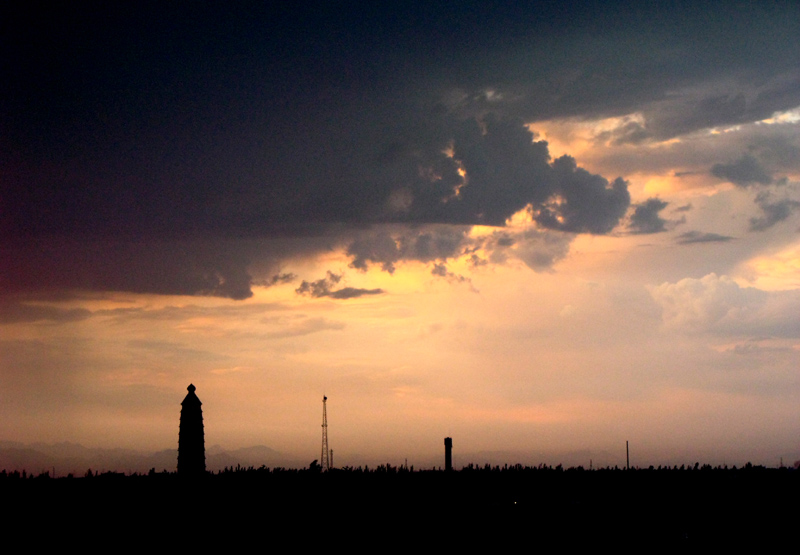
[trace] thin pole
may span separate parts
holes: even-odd
[[[327,433],[328,429],[326,407],[327,396],[323,396],[323,410],[322,433],[321,461],[322,471],[326,471],[330,470],[330,461],[331,453],[328,447],[328,435]]]

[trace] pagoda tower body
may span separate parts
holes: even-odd
[[[204,432],[201,402],[195,393],[196,387],[191,384],[187,387],[188,393],[182,403],[179,432],[178,459],[177,471],[180,475],[191,476],[197,476],[205,474],[206,468],[205,463]]]

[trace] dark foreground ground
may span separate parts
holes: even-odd
[[[111,474],[74,478],[0,476],[5,529],[47,542],[103,548],[126,546],[134,550],[168,549],[285,550],[344,547],[351,551],[503,550],[572,549],[611,545],[625,551],[649,552],[664,547],[769,547],[788,539],[792,550],[797,547],[800,491],[800,470],[753,467],[737,469],[682,469],[596,470],[516,467],[468,468],[453,472],[411,471],[386,466],[374,470],[348,469],[321,473],[309,470],[243,469],[191,479],[164,473],[127,476]]]

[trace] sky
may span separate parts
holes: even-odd
[[[328,397],[329,442],[337,464],[424,462],[441,456],[444,436],[453,437],[455,465],[485,462],[622,465],[629,440],[632,464],[789,464],[800,458],[800,32],[800,8],[795,2],[519,2],[405,3],[327,2],[162,4],[138,3],[3,4],[0,26],[0,439],[25,443],[70,441],[93,447],[155,450],[176,448],[180,404],[191,382],[203,402],[206,444],[232,449],[261,444],[301,460],[319,458],[323,394]]]

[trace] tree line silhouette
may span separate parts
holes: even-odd
[[[783,535],[795,529],[795,507],[800,495],[800,472],[792,468],[770,468],[749,464],[738,468],[700,464],[626,469],[617,467],[587,469],[582,467],[470,464],[457,471],[387,465],[336,468],[323,473],[316,464],[301,469],[239,466],[188,478],[166,470],[129,474],[88,470],[83,476],[52,478],[49,472],[0,471],[0,492],[8,505],[35,512],[44,507],[56,514],[87,514],[96,519],[146,519],[153,522],[204,521],[213,516],[214,523],[248,530],[268,522],[282,533],[312,529],[335,535],[356,529],[396,535],[399,527],[406,530],[398,542],[409,541],[423,533],[446,534],[447,544],[491,539],[494,546],[513,548],[516,540],[532,534],[539,540],[575,547],[629,541],[674,544],[714,545]]]

